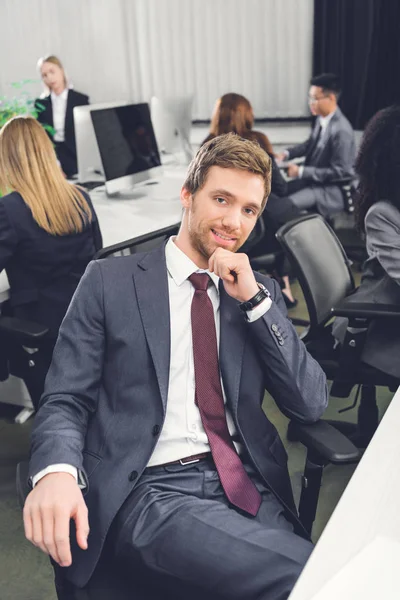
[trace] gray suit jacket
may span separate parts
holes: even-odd
[[[367,251],[369,257],[363,266],[363,272],[360,286],[350,298],[350,301],[400,305],[400,212],[390,201],[380,201],[371,206],[365,218],[366,240]],[[369,327],[362,357],[364,362],[393,376],[400,379],[400,335],[398,327],[394,327],[392,323],[383,320],[374,320]],[[336,319],[333,330],[335,337],[343,342],[347,319]]]
[[[73,562],[66,575],[75,585],[82,586],[88,581],[99,557],[106,534],[116,514],[142,474],[157,442],[158,430],[155,425],[162,426],[167,405],[170,353],[170,325],[168,285],[164,246],[149,253],[91,262],[82,279],[61,327],[46,385],[33,430],[30,469],[30,477],[53,463],[69,463],[82,472],[88,485],[85,497],[91,526],[87,552],[80,550],[71,534]],[[328,402],[325,377],[319,366],[307,352],[288,318],[280,291],[275,281],[257,274],[257,278],[270,290],[273,302],[265,316],[252,323],[245,322],[236,302],[220,287],[220,366],[227,399],[240,437],[256,468],[285,507],[300,532],[287,469],[287,456],[275,429],[261,409],[265,388],[269,389],[284,414],[310,423],[320,418]]]
[[[305,156],[305,164],[302,179],[319,188],[317,207],[320,213],[325,216],[336,211],[343,210],[343,196],[339,187],[331,183],[336,180],[350,177],[354,178],[354,166],[356,152],[355,145],[354,133],[351,125],[338,107],[329,122],[321,140],[316,144],[319,127],[317,120],[308,141],[288,149],[290,159]]]

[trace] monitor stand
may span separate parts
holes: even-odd
[[[134,184],[132,187],[122,189],[119,191],[111,194],[106,191],[106,195],[109,199],[122,200],[131,200],[140,199],[147,195],[144,189],[145,187],[157,185],[160,183],[160,179],[153,178],[145,181]]]

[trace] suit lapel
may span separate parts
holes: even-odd
[[[165,255],[165,243],[163,245],[145,256],[138,264],[138,268],[133,275],[139,310],[145,334],[154,365],[163,405],[165,410],[167,401],[170,361],[170,317],[168,283]]]
[[[221,280],[219,285],[220,295],[220,340],[219,359],[222,378],[227,399],[232,409],[236,414],[239,395],[240,380],[242,372],[243,356],[246,339],[247,331],[246,325],[238,307],[238,303],[226,293]]]

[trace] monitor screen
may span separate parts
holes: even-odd
[[[118,102],[102,103],[74,107],[73,111],[76,143],[78,170],[78,178],[81,183],[98,180],[100,182],[105,180],[102,164],[90,114],[90,111],[126,105],[126,101],[116,101]]]
[[[135,183],[150,178],[149,171],[160,166],[161,162],[150,116],[149,106],[146,102],[141,104],[122,106],[100,110],[91,111],[91,116],[103,166],[106,180],[106,186],[111,193]],[[107,183],[119,179],[121,186],[107,186]]]

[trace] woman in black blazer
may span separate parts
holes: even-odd
[[[38,66],[42,79],[49,93],[43,97],[36,100],[35,105],[38,112],[38,119],[41,124],[51,126],[54,130],[53,141],[55,145],[57,156],[65,175],[70,177],[78,172],[73,111],[74,107],[90,104],[88,96],[69,88],[65,72],[61,62],[57,57],[50,55],[38,60]]]
[[[15,117],[0,130],[0,192],[8,194],[0,198],[0,271],[6,270],[10,286],[9,312],[14,316],[43,324],[49,328],[49,333],[40,349],[40,363],[39,384],[34,389],[42,388],[60,326],[71,299],[88,263],[102,246],[102,239],[96,214],[88,195],[66,181],[58,165],[53,147],[43,128],[32,117]],[[24,351],[14,349],[18,354],[18,363],[24,363]],[[32,397],[31,383],[24,378]],[[33,401],[39,401],[35,391]]]

